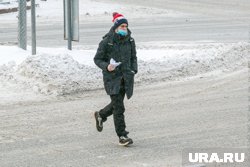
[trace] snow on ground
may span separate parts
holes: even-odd
[[[75,47],[72,52],[62,48],[37,48],[38,54],[34,56],[30,56],[30,47],[27,52],[13,46],[0,46],[1,53],[0,58],[0,77],[1,81],[0,85],[1,99],[6,99],[6,101],[2,100],[3,105],[7,100],[15,100],[19,102],[23,100],[32,99],[40,100],[48,96],[53,97],[67,94],[82,93],[87,90],[90,90],[103,88],[101,70],[94,65],[93,58],[97,49],[90,46]],[[168,80],[183,80],[183,78],[194,76],[199,76],[209,72],[215,71],[220,72],[231,71],[245,67],[250,54],[249,53],[250,48],[249,43],[233,43],[227,44],[211,42],[201,43],[182,43],[176,44],[164,41],[160,42],[149,42],[137,43],[138,54],[139,72],[136,76],[136,84],[142,84]],[[110,20],[112,12],[117,11],[123,14],[130,19],[149,18],[165,16],[174,17],[185,17],[189,15],[166,9],[162,9],[125,4],[111,4],[99,2],[92,0],[81,0],[79,5],[80,19],[91,19],[87,22],[102,20],[106,19]],[[56,20],[61,23],[63,19],[63,2],[60,0],[48,0],[46,1],[36,1],[39,5],[36,12],[37,16],[37,21],[44,21],[49,24]],[[7,22],[16,23],[17,19],[16,17],[17,13],[1,14],[1,22]]]
[[[42,94],[56,96],[79,93],[83,93],[87,90],[91,90],[103,88],[103,86],[101,70],[95,66],[93,60],[96,50],[77,50],[69,51],[63,48],[38,48],[38,55],[30,56],[30,50],[24,51],[16,47],[10,46],[0,46],[0,50],[3,51],[0,58],[0,80],[1,78],[0,88],[1,92],[12,92],[17,93],[17,91],[40,95]],[[245,68],[249,57],[250,47],[250,43],[219,44],[221,43],[203,44],[169,44],[162,42],[157,43],[141,43],[137,45],[138,50],[137,54],[139,67],[139,72],[136,76],[136,83],[150,84],[148,83],[170,80],[181,80],[188,77],[199,75],[214,71],[227,72]],[[6,94],[2,93],[0,96],[6,97]]]
[[[119,12],[123,14],[129,18],[144,18],[149,16],[162,15],[173,17],[178,17],[183,16],[183,13],[175,11],[150,7],[138,6],[131,5],[111,4],[107,3],[97,2],[93,0],[80,0],[79,3],[79,8],[80,20],[92,19],[96,20],[101,19],[101,20],[106,19],[110,19],[113,12]],[[48,0],[46,1],[36,1],[37,6],[36,10],[36,14],[38,18],[37,21],[45,21],[52,20],[63,21],[63,0]],[[17,22],[17,12],[13,13],[1,14],[1,21],[5,21],[16,20]],[[16,7],[19,5],[15,1],[6,5],[0,4],[0,9],[6,9]],[[30,19],[30,11],[27,12],[28,18],[28,22]],[[30,3],[26,4],[30,6]]]
[[[6,0],[4,1],[0,1],[0,9],[5,9],[14,8],[18,6],[18,1],[16,0],[7,0],[9,1]]]

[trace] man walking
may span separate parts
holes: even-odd
[[[109,104],[99,111],[95,112],[94,114],[96,121],[96,127],[99,132],[101,132],[103,128],[103,122],[105,122],[109,116],[113,114],[114,125],[117,135],[119,138],[119,145],[125,145],[132,144],[133,140],[127,136],[129,132],[125,130],[126,128],[124,113],[125,112],[124,101],[125,93],[128,99],[129,99],[133,96],[134,77],[138,70],[135,43],[134,39],[131,36],[131,32],[128,28],[128,22],[126,18],[122,15],[115,12],[113,15],[113,20],[114,24],[111,28],[109,32],[105,35],[100,43],[96,54],[94,58],[94,61],[97,66],[102,69],[104,85],[107,94],[110,95],[111,100],[110,104]]]

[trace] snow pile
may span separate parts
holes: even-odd
[[[168,45],[152,44],[151,47],[157,48],[166,49],[166,53],[160,56],[156,54],[151,56],[147,56],[148,52],[151,54],[155,54],[149,49],[148,51],[147,46],[139,46],[139,48],[144,48],[144,50],[141,54],[146,55],[144,60],[139,60],[140,75],[136,76],[138,80],[141,81],[145,80],[150,82],[164,80],[173,80],[185,77],[198,75],[217,70],[223,72],[229,72],[240,69],[245,68],[249,59],[250,53],[250,43],[238,43],[236,44],[204,44],[192,45],[194,44],[186,45],[187,44],[179,45]]]
[[[69,55],[67,54],[60,55],[46,54],[42,54],[40,55],[27,57],[21,64],[16,67],[15,64],[10,64],[7,66],[2,66],[0,75],[4,76],[4,78],[13,82],[30,87],[33,91],[42,93],[43,94],[48,94],[61,95],[74,93],[87,90],[95,89],[102,86],[100,81],[99,84],[95,84],[97,80],[101,78],[100,72],[95,68],[80,64]]]
[[[13,65],[13,63],[15,64],[19,64],[24,61],[27,57],[28,54],[27,51],[26,51],[15,46],[0,46],[1,53],[0,58],[0,65],[7,64],[11,62]]]
[[[17,61],[10,61],[6,64],[7,60],[0,66],[0,78],[2,82],[0,86],[9,83],[15,84],[19,87],[30,89],[35,92],[41,93],[47,95],[59,95],[72,94],[100,88],[103,88],[102,75],[101,71],[92,61],[96,50],[88,51],[79,51],[66,52],[62,49],[48,49],[45,48],[43,52],[35,56],[26,56],[21,63]],[[199,75],[216,70],[224,72],[229,72],[247,67],[247,63],[249,59],[250,51],[250,47],[249,43],[226,44],[170,44],[162,43],[155,44],[145,43],[143,44],[138,44],[138,58],[139,72],[136,76],[136,83],[145,83],[160,82],[166,80],[179,80],[187,77]],[[15,49],[12,53],[16,54]]]

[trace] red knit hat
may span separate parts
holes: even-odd
[[[114,27],[115,29],[121,25],[121,24],[126,23],[128,26],[128,21],[127,20],[123,15],[116,12],[113,13],[113,18],[112,22],[114,22]]]

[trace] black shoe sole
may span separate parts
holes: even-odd
[[[94,117],[96,121],[96,128],[98,132],[101,132],[103,129],[104,128],[99,126],[98,118],[98,114],[97,116],[98,112],[95,112],[94,115]]]

